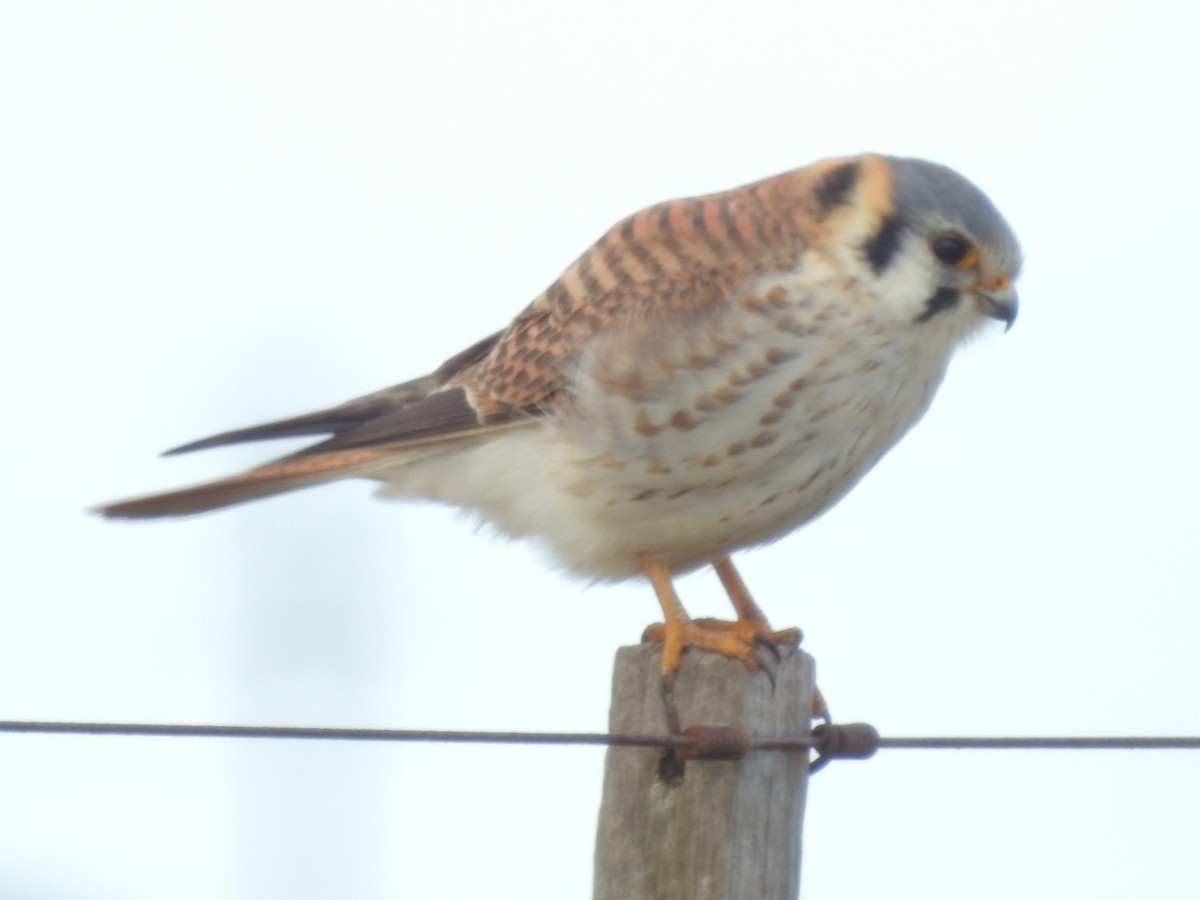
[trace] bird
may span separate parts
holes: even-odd
[[[505,327],[454,355],[432,373],[317,412],[217,434],[167,451],[167,455],[250,441],[309,435],[320,440],[298,451],[218,481],[100,506],[95,512],[112,519],[138,519],[189,515],[345,478],[373,479],[383,498],[432,500],[464,509],[506,536],[535,539],[564,569],[595,582],[646,577],[665,617],[646,634],[662,643],[662,678],[671,683],[688,648],[717,652],[758,670],[758,649],[797,643],[799,629],[773,630],[732,563],[732,553],[789,535],[836,504],[925,413],[956,349],[993,319],[1011,329],[1019,307],[1014,285],[1023,259],[1015,233],[983,191],[950,167],[919,159],[869,153],[826,159],[727,191],[651,205],[611,227]],[[691,619],[673,587],[675,577],[704,566],[713,566],[737,614],[733,620]]]

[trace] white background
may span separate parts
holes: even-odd
[[[1197,216],[1200,182],[1195,12],[1176,2],[1052,3],[563,2],[6,2],[0,12],[0,406],[6,467],[0,517],[0,718],[491,729],[603,730],[612,654],[658,614],[644,583],[589,588],[553,572],[532,546],[501,544],[444,509],[372,503],[367,484],[346,483],[190,520],[130,526],[84,516],[87,505],[234,471],[289,447],[248,447],[159,461],[157,451],[215,431],[316,408],[423,373],[508,320],[616,219],[656,200],[722,189],[827,156],[872,149],[945,161],[981,184],[1006,214],[1026,246],[1021,319],[1007,337],[996,330],[961,353],[928,417],[841,506],[801,533],[739,558],[744,576],[777,625],[801,624],[835,714],[896,734],[1200,734],[1200,660],[1197,656],[1200,512]],[[588,898],[602,751],[0,735],[0,898]],[[804,898],[1186,897],[1200,890],[1200,753],[891,753],[832,766],[813,781],[805,825]],[[694,614],[725,611],[716,578],[700,573],[680,585]]]

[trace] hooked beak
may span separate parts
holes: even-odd
[[[1016,291],[1011,286],[1002,290],[990,291],[978,290],[974,292],[985,315],[1004,322],[1006,326],[1006,332],[1010,330],[1017,317],[1019,304]]]

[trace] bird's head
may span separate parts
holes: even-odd
[[[826,250],[841,258],[837,262],[886,307],[888,315],[958,337],[975,330],[986,316],[1012,326],[1019,309],[1014,284],[1020,268],[1021,252],[1014,233],[988,198],[973,184],[950,168],[923,160],[869,155],[825,164],[824,183],[818,181],[815,191],[818,201],[836,196],[838,209],[826,210]],[[845,189],[831,190],[840,178]]]

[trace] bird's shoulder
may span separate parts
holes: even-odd
[[[624,219],[608,230],[518,315],[484,355],[471,361],[447,380],[448,386],[464,388],[480,410],[491,414],[510,408],[548,409],[563,400],[574,369],[594,339],[623,335],[639,338],[680,327],[702,325],[722,316],[770,273],[794,270],[814,237],[814,231],[826,213],[843,201],[855,174],[848,169],[818,171],[797,170],[727,191],[655,204]]]

